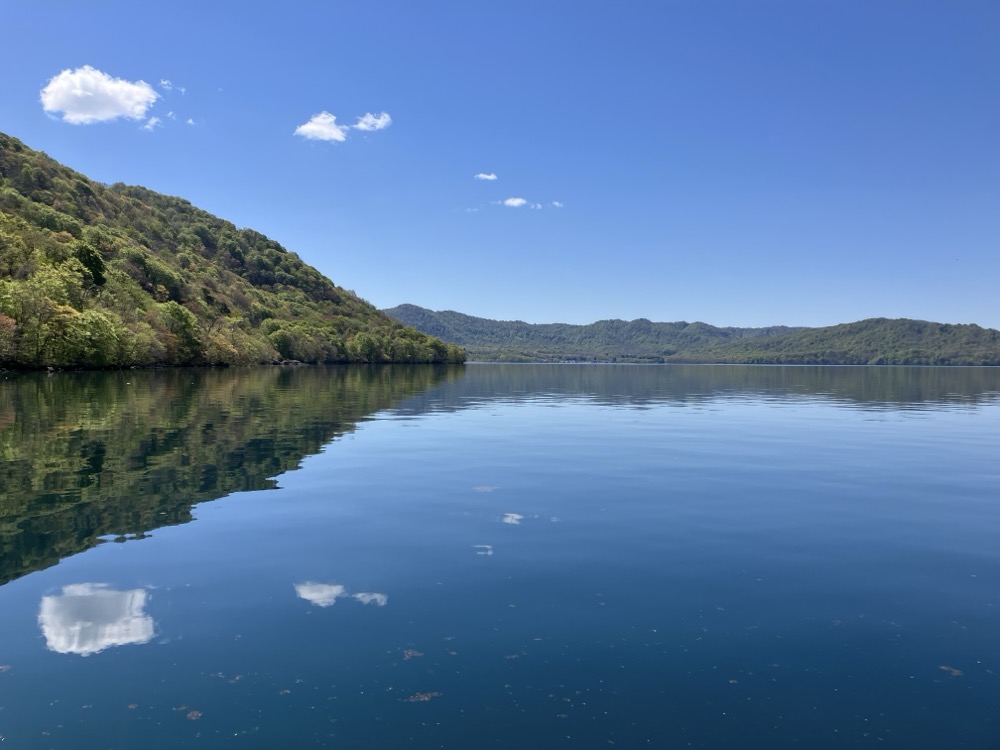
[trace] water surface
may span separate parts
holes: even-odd
[[[1000,748],[1000,372],[992,369],[530,365],[469,365],[463,368],[314,368],[5,376],[0,387],[0,733],[13,748],[321,747],[361,748],[580,747],[907,748]]]

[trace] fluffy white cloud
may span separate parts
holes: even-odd
[[[324,111],[315,115],[307,122],[297,127],[294,133],[308,139],[341,142],[345,141],[348,127],[336,124],[336,117],[331,113]]]
[[[42,597],[38,621],[49,649],[58,653],[68,654],[91,655],[110,647],[150,642],[155,633],[154,620],[144,612],[148,596],[144,589],[113,590],[104,584],[85,583],[65,586],[60,595]]]
[[[142,127],[142,129],[150,131],[154,130],[157,127],[162,125],[162,121],[159,117],[153,116],[148,119],[146,123]]]
[[[359,118],[356,124],[352,126],[355,129],[365,131],[374,131],[387,128],[393,122],[390,116],[387,112],[383,112],[378,115],[367,113]]]
[[[189,125],[195,125],[195,121],[193,119],[189,118],[186,120],[186,124]]]
[[[120,78],[114,78],[88,65],[74,70],[64,70],[49,81],[39,94],[44,110],[49,113],[62,113],[63,121],[74,124],[86,124],[111,121],[122,117],[130,119],[143,119],[149,109],[159,96],[151,86],[143,81],[130,82]]]
[[[336,599],[347,595],[346,589],[343,585],[335,584],[325,584],[310,582],[305,582],[293,585],[297,595],[315,605],[322,607],[328,607],[334,604]]]
[[[494,181],[498,179],[497,175],[494,173],[477,173],[474,177],[474,179],[479,180],[490,181]]]
[[[519,207],[523,206],[527,204],[527,200],[521,197],[511,197],[503,200],[503,205],[510,207]]]

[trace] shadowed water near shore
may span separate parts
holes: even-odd
[[[376,413],[437,384],[460,376],[461,366],[336,366],[326,367],[149,370],[143,371],[39,374],[7,374],[0,385],[0,585],[108,540],[123,541],[142,537],[155,528],[190,522],[192,506],[237,492],[275,488],[279,476]]]

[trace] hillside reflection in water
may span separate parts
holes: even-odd
[[[986,748],[1000,740],[993,718],[1000,696],[1000,554],[995,539],[1000,520],[1000,369],[520,365],[468,365],[463,368],[330,368],[9,375],[0,383],[0,708],[0,733],[11,746],[61,748],[341,746],[355,748],[567,747]]]

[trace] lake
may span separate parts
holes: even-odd
[[[1000,369],[468,364],[463,367],[319,367],[1,375],[0,401],[0,737],[19,748],[550,748],[1000,748]]]

